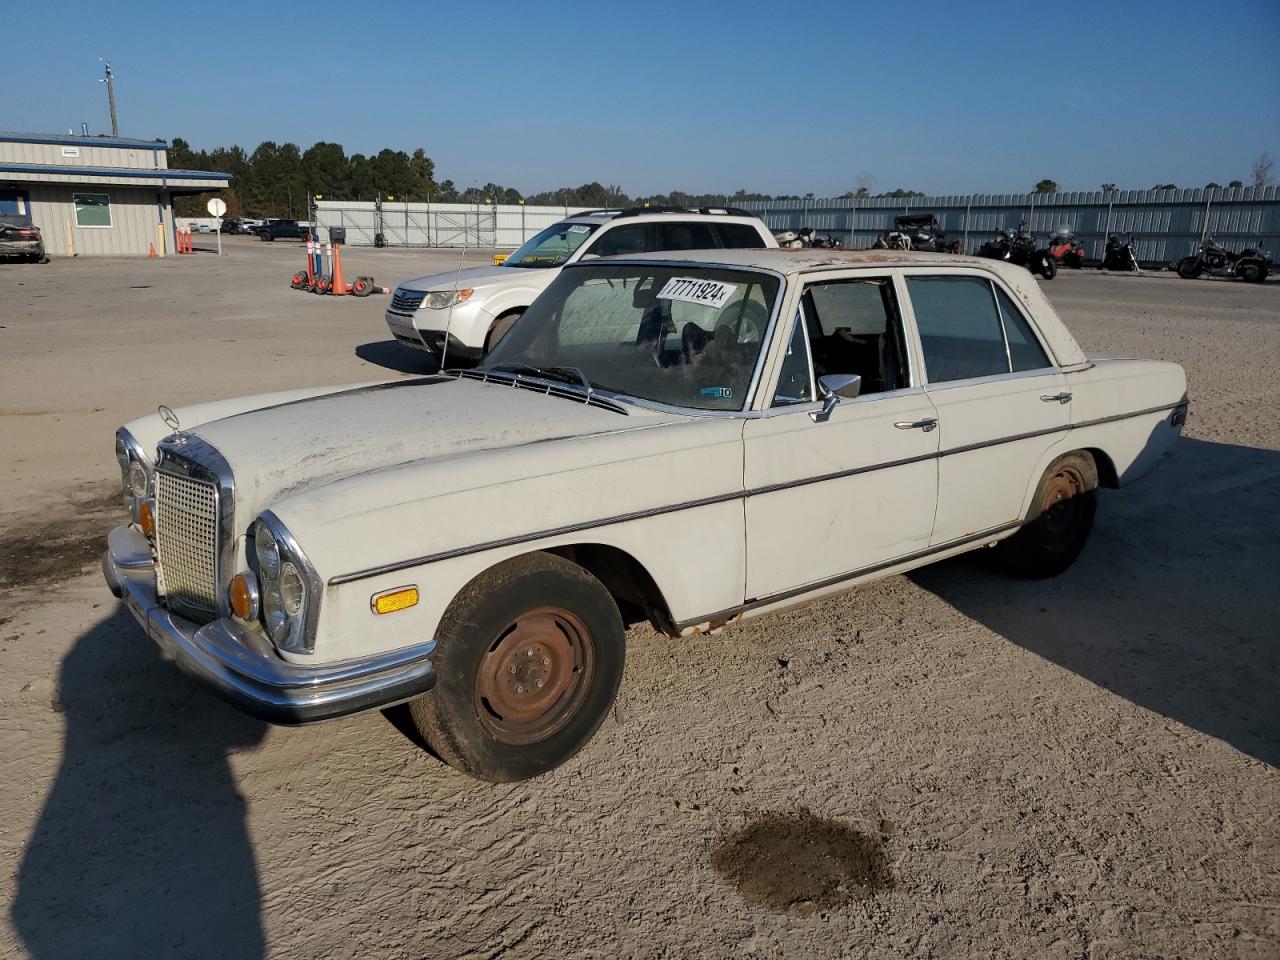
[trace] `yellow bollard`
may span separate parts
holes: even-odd
[[[161,258],[165,257],[164,231],[164,227],[163,223],[156,223],[156,246],[157,256]]]

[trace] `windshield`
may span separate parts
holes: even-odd
[[[508,267],[543,268],[563,266],[573,254],[597,228],[598,224],[560,223],[544,229],[517,249],[503,264]]]
[[[508,368],[520,373],[572,371],[575,381],[587,380],[593,388],[675,406],[704,410],[743,410],[779,288],[779,278],[763,273],[682,265],[610,265],[594,263],[567,269],[539,296],[485,360],[484,368]]]

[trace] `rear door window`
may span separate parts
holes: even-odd
[[[766,245],[760,231],[748,225],[739,223],[722,223],[715,224],[716,229],[719,233],[724,247],[729,248],[751,249],[764,248]]]
[[[921,341],[927,376],[931,383],[951,381],[1009,373],[1010,365],[1000,317],[989,281],[976,277],[950,276],[909,276],[907,283]]]
[[[717,248],[718,244],[709,224],[704,222],[662,222],[657,225],[657,251],[682,250],[700,250]]]
[[[1008,341],[1010,362],[1014,372],[1035,370],[1048,368],[1052,365],[1025,318],[1004,292],[997,287],[996,294]]]
[[[650,249],[649,244],[649,225],[642,223],[636,224],[632,223],[604,229],[588,252],[602,257],[628,255],[646,252]]]

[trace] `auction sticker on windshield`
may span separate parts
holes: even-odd
[[[694,278],[671,277],[657,295],[659,299],[678,301],[718,308],[722,307],[737,290],[738,285],[718,281]]]

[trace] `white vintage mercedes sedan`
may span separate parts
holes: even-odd
[[[268,395],[162,411],[119,429],[116,444],[131,521],[111,531],[103,567],[109,584],[161,648],[241,708],[278,723],[308,722],[406,702],[419,732],[443,759],[475,777],[505,782],[542,774],[570,757],[590,739],[616,696],[624,665],[624,624],[644,619],[671,636],[691,636],[980,547],[997,546],[1012,571],[1039,578],[1063,571],[1079,555],[1093,524],[1098,487],[1119,487],[1150,470],[1180,435],[1188,407],[1183,370],[1170,362],[1086,357],[1025,269],[987,260],[897,251],[723,250],[594,260],[566,267],[479,368],[433,376]]]

